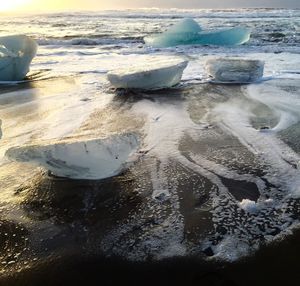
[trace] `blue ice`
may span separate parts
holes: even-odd
[[[154,35],[144,38],[145,43],[150,46],[163,48],[164,47],[169,47],[183,45],[210,45],[227,46],[240,45],[246,42],[250,39],[250,30],[243,27],[239,27],[227,28],[216,30],[207,30],[203,31],[197,22],[192,19],[185,19],[180,22],[176,24],[169,29],[165,32],[161,34]]]
[[[29,71],[29,67],[32,60],[35,56],[37,51],[37,45],[35,41],[26,36],[22,35],[16,35],[10,36],[0,37],[0,81],[19,81],[24,79],[26,75]]]

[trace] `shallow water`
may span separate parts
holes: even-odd
[[[1,274],[5,277],[44,267],[60,257],[116,257],[132,261],[157,261],[177,257],[192,257],[207,263],[214,258],[232,262],[249,255],[261,247],[285,238],[299,227],[300,159],[298,137],[300,130],[299,119],[300,61],[298,41],[299,10],[244,10],[242,18],[240,11],[207,11],[135,12],[131,11],[87,14],[62,14],[28,17],[0,18],[3,33],[21,28],[36,38],[40,44],[39,56],[33,62],[32,73],[41,71],[40,80],[13,86],[0,86],[0,115],[3,133],[0,143],[0,173],[1,183],[0,216]],[[126,132],[137,134],[141,143],[135,163],[118,176],[100,181],[72,180],[55,177],[29,163],[11,163],[4,155],[9,148],[40,144],[45,145],[64,141],[75,142],[99,138]],[[143,35],[161,30],[186,15],[193,16],[203,27],[212,28],[240,24],[253,28],[252,40],[245,45],[235,48],[199,47],[191,46],[160,50],[144,47],[142,40]],[[184,73],[182,84],[176,88],[162,91],[117,93],[110,87],[105,77],[108,70],[133,62],[142,62],[157,55],[177,55],[191,61]],[[250,85],[223,85],[203,83],[205,61],[211,57],[229,55],[244,57],[246,53],[247,58],[265,60],[265,76],[272,76],[272,80]]]

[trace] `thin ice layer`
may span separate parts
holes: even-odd
[[[35,56],[37,51],[37,43],[33,40],[26,36],[22,35],[16,35],[12,36],[0,37],[0,81],[18,81],[24,79],[26,75],[29,71],[29,67],[32,60]]]
[[[263,75],[264,69],[264,62],[259,60],[251,60],[235,58],[224,58],[222,59],[211,59],[206,62],[206,70],[208,75],[212,77],[214,81],[219,82],[246,83],[255,82],[261,79]]]
[[[41,146],[28,146],[10,149],[6,152],[6,156],[10,159],[20,162],[29,162],[39,166],[42,166],[49,170],[55,175],[61,177],[65,177],[73,179],[87,179],[91,180],[107,178],[116,175],[123,170],[125,164],[129,159],[130,155],[132,155],[138,146],[138,141],[135,135],[131,134],[125,134],[114,136],[104,139],[99,139],[69,143],[60,143]]]
[[[240,27],[236,27],[227,29],[214,30],[206,31],[202,31],[198,23],[191,19],[185,19],[175,25],[165,32],[161,34],[145,37],[144,40],[146,44],[155,47],[169,47],[181,45],[214,45],[223,46],[240,45],[250,40],[250,30],[246,28]]]
[[[178,84],[181,80],[184,69],[187,67],[188,61],[184,60],[180,58],[164,57],[151,57],[146,61],[142,61],[130,66],[107,73],[107,78],[114,87],[119,88],[143,89],[148,90],[152,89],[156,89],[169,88]]]

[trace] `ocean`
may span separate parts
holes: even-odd
[[[0,85],[0,114],[2,134],[0,143],[0,285],[84,285],[84,280],[101,281],[107,285],[120,279],[125,285],[173,284],[190,285],[261,285],[273,281],[286,281],[279,274],[281,270],[292,273],[289,277],[294,279],[298,274],[294,271],[299,251],[297,244],[300,219],[300,10],[274,9],[186,10],[140,9],[136,10],[62,13],[34,15],[0,16],[0,36],[10,34],[25,34],[35,39],[39,45],[38,53],[32,64],[27,83]],[[23,163],[10,161],[4,154],[13,147],[50,145],[61,142],[71,142],[80,145],[91,139],[103,138],[128,132],[137,136],[140,145],[136,160],[117,176],[101,180],[74,180],[56,177],[30,162]],[[157,91],[136,91],[120,92],[113,89],[106,78],[107,72],[137,63],[142,64],[159,56],[180,57],[190,62],[178,87]],[[251,40],[242,46],[226,47],[189,45],[170,48],[155,48],[144,45],[143,37],[163,31],[183,18],[194,18],[204,30],[241,26],[251,29]],[[263,60],[265,64],[264,82],[246,85],[213,84],[206,82],[205,63],[208,59],[227,56]],[[279,254],[286,263],[284,267],[276,260]],[[253,277],[246,281],[242,276],[253,272]]]

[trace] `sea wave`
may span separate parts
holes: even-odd
[[[102,37],[98,38],[92,37],[93,38],[87,37],[77,37],[71,38],[58,38],[52,39],[54,38],[49,38],[37,39],[38,44],[43,46],[50,45],[69,46],[67,45],[81,46],[79,45],[86,46],[107,45],[117,45],[133,43],[141,43],[143,42],[143,38],[134,37],[130,38],[131,37],[121,38],[108,38]]]

